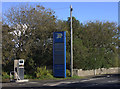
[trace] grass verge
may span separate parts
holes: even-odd
[[[46,80],[67,80],[80,79],[84,79],[85,77],[78,76],[74,76],[72,77],[60,78],[52,77],[54,78],[46,78],[42,79],[44,78],[40,79],[42,78],[36,79],[30,79],[28,80],[33,81]]]
[[[49,78],[42,78],[36,79],[38,78],[30,79],[28,80],[30,81],[35,81],[48,80],[68,80],[81,79],[86,78],[84,77],[78,76],[74,76],[72,77],[60,78],[53,77]],[[10,79],[2,79],[2,82],[10,82]]]

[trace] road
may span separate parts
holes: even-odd
[[[68,80],[48,80],[32,81],[24,83],[3,83],[2,86],[3,88],[1,89],[8,89],[6,88],[16,89],[20,88],[20,89],[24,88],[23,89],[27,88],[30,89],[39,89],[37,88],[42,89],[61,89],[59,88],[66,89],[120,89],[120,75],[118,74],[108,74],[110,75],[105,75],[93,77],[90,77],[86,79],[82,79]]]

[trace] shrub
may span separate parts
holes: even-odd
[[[11,77],[6,73],[8,72],[2,72],[2,79],[9,79]]]
[[[69,77],[70,77],[70,70],[66,69],[66,76]]]
[[[47,66],[43,67],[37,67],[37,69],[35,73],[36,74],[36,78],[40,79],[44,79],[47,78],[48,79],[53,78],[52,73],[51,75],[51,71],[47,70],[46,67]]]
[[[25,76],[24,74],[24,78],[27,79],[33,79],[33,76],[31,75],[26,74]]]

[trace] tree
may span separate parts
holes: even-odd
[[[27,59],[33,59],[36,66],[37,67],[45,65],[50,66],[52,65],[52,45],[50,41],[49,43],[49,40],[52,41],[53,32],[56,30],[56,18],[53,11],[50,9],[45,9],[43,6],[37,5],[34,7],[28,5],[22,6],[15,8],[11,8],[8,13],[6,13],[4,14],[4,18],[6,18],[6,21],[8,25],[8,29],[10,27],[14,30],[9,29],[11,34],[10,34],[11,36],[9,40],[10,41],[12,42],[14,46],[11,47],[6,50],[15,49],[15,54],[17,55],[13,55],[14,57],[14,59],[18,59],[22,58],[26,60]],[[5,53],[3,53],[3,57],[7,58],[9,56],[4,56]],[[3,45],[5,44],[7,43],[3,43]],[[7,46],[9,45],[5,45],[5,47]],[[8,59],[11,60],[11,59],[12,58]],[[27,67],[28,69],[30,68],[28,67]],[[8,40],[7,38],[6,40]],[[3,30],[4,32],[4,29]]]
[[[48,67],[46,68],[52,68],[53,56],[53,47],[52,42],[53,36],[53,32],[58,31],[66,31],[67,39],[66,38],[67,50],[66,54],[67,58],[67,68],[70,68],[70,18],[69,16],[67,21],[57,20],[57,19],[54,12],[50,9],[45,9],[45,7],[38,5],[37,5],[33,7],[28,5],[24,5],[16,8],[11,8],[8,13],[5,13],[3,17],[4,22],[2,26],[3,26],[3,39],[2,37],[3,43],[3,64],[3,68],[7,70],[8,71],[5,66],[9,65],[7,64],[13,65],[13,60],[22,58],[25,59],[25,69],[28,74],[32,74],[36,71],[37,67],[46,66]],[[117,28],[115,23],[111,22],[98,22],[100,21],[93,22],[89,22],[83,25],[83,24],[78,21],[75,17],[71,17],[73,18],[73,47],[74,61],[73,59],[74,64],[74,68],[88,69],[92,69],[105,67],[105,68],[117,66],[118,58],[118,53],[119,44],[118,42],[119,40],[118,35],[119,37],[118,31],[119,29]]]
[[[100,68],[104,67],[106,68],[116,66],[118,65],[116,63],[118,59],[117,56],[118,56],[117,51],[117,41],[118,41],[116,37],[117,33],[117,28],[115,23],[106,22],[104,23],[98,21],[94,22],[89,22],[83,26],[83,28],[76,32],[80,35],[75,35],[74,44],[74,49],[75,47],[74,54],[74,62],[75,68],[90,69]],[[78,64],[76,66],[76,63],[80,63]],[[74,32],[76,33],[75,29]]]
[[[10,71],[11,69],[11,65],[13,64],[12,60],[14,57],[14,47],[15,43],[11,40],[13,40],[12,37],[13,39],[13,35],[10,34],[10,30],[13,30],[11,29],[10,29],[8,25],[3,25],[2,28],[2,63],[4,71]]]

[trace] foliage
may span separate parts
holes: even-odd
[[[46,65],[45,67],[37,67],[37,69],[35,73],[36,74],[36,78],[39,79],[43,79],[48,78],[46,79],[50,78],[54,78],[53,77],[49,70],[46,69]]]
[[[26,74],[24,75],[24,79],[33,79],[34,77],[34,76]]]
[[[35,64],[35,63],[33,59],[32,58],[28,58],[27,60],[26,58],[25,65],[25,70],[26,74],[33,75],[35,75],[35,69],[36,71]]]
[[[66,69],[66,76],[69,77],[70,77],[70,70]]]
[[[18,59],[20,58],[25,59],[25,67],[26,77],[30,77],[26,75],[28,75],[39,78],[52,77],[52,72],[48,71],[46,68],[52,69],[53,63],[53,43],[52,45],[53,37],[53,32],[58,31],[66,31],[66,52],[67,50],[66,55],[67,69],[71,69],[70,68],[70,18],[69,16],[67,21],[57,20],[57,17],[55,16],[55,12],[50,9],[46,9],[45,7],[38,5],[37,5],[33,7],[29,5],[24,5],[26,6],[19,6],[15,8],[11,8],[8,12],[3,15],[2,35],[3,35],[2,40],[2,46],[3,44],[2,51],[2,60],[3,70],[9,72],[14,69],[13,68],[13,61],[14,59]],[[88,22],[84,24],[79,22],[75,17],[72,17],[73,21],[73,59],[74,68],[81,69],[85,69],[105,68],[114,67],[118,66],[119,50],[119,29],[117,28],[117,24],[113,22],[107,22],[109,21],[103,22],[98,21],[92,22]],[[67,70],[67,76],[69,76],[69,71]],[[42,67],[42,66],[46,66],[47,67]]]
[[[2,79],[9,79],[11,77],[6,73],[8,72],[2,72]]]
[[[90,22],[86,24],[85,25],[82,29],[79,29],[79,31],[74,30],[74,55],[74,67],[76,68],[87,69],[104,68],[112,67],[117,66],[115,59],[118,60],[117,47],[116,49],[117,45],[118,38],[116,37],[117,33],[117,28],[115,23],[111,23],[107,22],[103,23],[98,21],[94,22]],[[79,34],[80,35],[75,35],[75,34]]]
[[[8,64],[14,60],[14,59],[18,59],[20,58],[25,59],[25,60],[26,66],[25,64],[26,72],[32,74],[36,67],[46,65],[46,66],[50,66],[52,63],[52,43],[51,45],[52,39],[52,34],[54,30],[56,30],[55,26],[56,18],[53,11],[50,9],[46,9],[42,6],[36,5],[36,7],[28,6],[30,5],[26,5],[24,6],[19,6],[16,8],[11,8],[6,15],[6,12],[3,17],[3,19],[6,18],[4,23],[3,24],[3,39],[2,37],[3,43],[3,67],[4,65],[3,69],[7,68]],[[12,65],[12,66],[9,67],[10,68],[9,72],[12,68],[12,71],[13,62]],[[28,70],[31,69],[31,71]],[[5,23],[6,22],[8,23]]]

